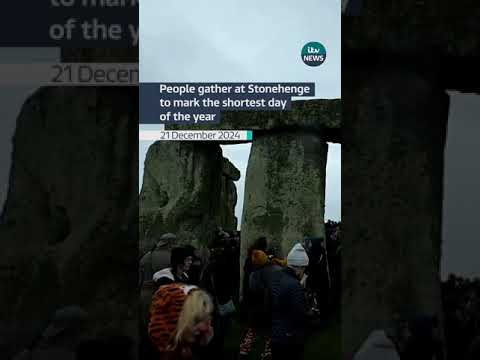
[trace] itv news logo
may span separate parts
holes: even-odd
[[[326,49],[321,43],[317,42],[309,42],[303,46],[301,54],[302,61],[309,66],[319,66],[325,61],[326,57]]]

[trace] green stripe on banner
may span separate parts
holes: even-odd
[[[253,131],[249,130],[247,132],[247,140],[253,140]]]

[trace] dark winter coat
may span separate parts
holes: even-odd
[[[253,266],[251,257],[247,256],[244,263],[243,270],[244,275],[243,278],[243,282],[242,286],[243,292],[243,303],[246,308],[248,308],[249,304],[249,279],[254,267]]]
[[[287,345],[292,344],[303,344],[306,331],[308,318],[307,311],[307,305],[305,295],[305,290],[300,283],[293,269],[288,267],[275,273],[272,282],[271,300],[272,304],[272,342],[274,343]]]
[[[212,260],[204,271],[200,285],[203,288],[209,292],[219,304],[224,304],[232,299],[234,290],[233,286],[235,282],[232,275],[229,271],[227,260],[225,257],[219,257]]]
[[[271,286],[276,273],[282,270],[282,267],[278,265],[269,264],[257,269],[250,274],[249,285],[249,306],[248,308],[250,325],[257,328],[268,330],[271,328],[271,317],[272,313],[271,302],[271,293],[272,289]]]
[[[170,262],[170,258],[171,250],[166,244],[165,246],[158,248],[148,252],[141,258],[139,266],[139,284],[140,286],[145,282],[149,282],[153,280],[153,276],[156,272],[169,266]]]

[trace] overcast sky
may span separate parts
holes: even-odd
[[[235,0],[231,1],[213,0],[207,4],[200,2],[191,2],[187,5],[176,0],[143,0],[140,5],[140,81],[148,82],[314,82],[316,86],[316,98],[332,99],[341,97],[340,0],[303,0],[300,7],[296,2],[279,2],[275,0]],[[341,214],[340,168],[341,156],[340,145],[331,144],[329,148],[327,171],[326,219],[340,220]],[[250,144],[222,146],[224,156],[228,158],[241,170],[242,178],[236,183],[239,197],[235,215],[241,220],[245,174],[250,150]],[[327,50],[326,60],[320,67],[309,67],[303,63],[300,56],[302,47],[311,40],[321,42]],[[140,142],[140,176],[143,176],[143,161],[150,142]]]
[[[341,28],[340,23],[341,9],[339,0],[304,0],[300,2],[269,0],[211,0],[207,2],[189,1],[187,6],[185,1],[171,0],[143,0],[140,4],[140,81],[146,82],[316,82],[316,98],[341,98],[340,66]],[[326,49],[326,61],[319,67],[308,67],[301,61],[301,50],[305,44],[312,41],[322,42]]]
[[[460,273],[469,276],[480,276],[480,238],[478,229],[480,202],[480,162],[477,157],[480,152],[480,95],[475,95],[452,92],[450,99],[450,113],[446,148],[445,153],[445,178],[443,212],[443,268],[442,275],[445,276],[450,272]]]

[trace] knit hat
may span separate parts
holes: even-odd
[[[176,240],[176,235],[172,233],[164,233],[157,242],[155,246],[158,249],[164,247],[168,245],[172,245]]]
[[[296,243],[288,254],[287,258],[287,262],[288,266],[293,266],[304,267],[308,266],[309,262],[309,259],[307,254],[303,246],[299,243]]]
[[[177,284],[168,284],[160,287],[154,295],[150,309],[150,320],[148,328],[148,333],[152,342],[160,352],[166,351],[172,336],[174,334],[181,311],[186,298],[190,291],[197,288],[196,286],[192,286]]]

